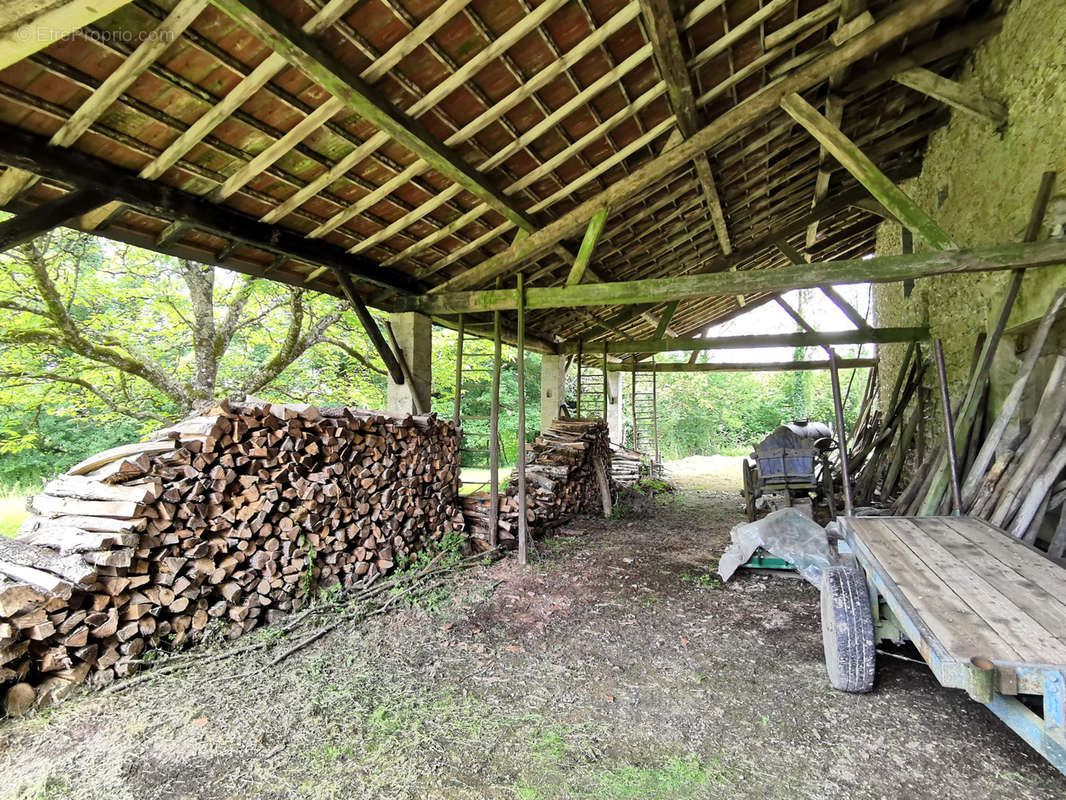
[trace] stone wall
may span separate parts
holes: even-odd
[[[1021,239],[1042,174],[1051,169],[1060,175],[1041,238],[1058,233],[1066,216],[1066,11],[1061,0],[1019,0],[1001,5],[1007,11],[1001,33],[983,43],[958,77],[959,82],[1009,106],[1008,122],[1002,130],[956,110],[948,124],[931,137],[921,175],[901,186],[962,247]],[[1007,273],[987,273],[974,276],[931,278],[918,281],[907,298],[901,283],[875,286],[875,314],[879,325],[929,324],[934,336],[943,338],[952,399],[962,398],[978,334],[992,326],[1009,277]],[[1055,290],[1066,285],[1066,266],[1030,271],[1011,315],[1008,335],[996,353],[990,403],[996,408],[1010,385],[1024,341],[1024,325],[1041,316]],[[906,345],[889,345],[880,347],[884,391],[889,391]],[[877,254],[901,253],[900,226],[887,222],[878,229]],[[926,429],[928,442],[942,431],[939,407],[932,407]],[[935,371],[927,374],[927,384],[935,388]]]

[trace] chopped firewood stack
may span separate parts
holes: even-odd
[[[9,714],[48,702],[88,679],[97,687],[134,672],[145,649],[162,645],[173,647],[202,636],[213,620],[232,639],[294,607],[310,590],[338,583],[347,586],[390,571],[397,561],[464,527],[458,497],[458,436],[454,424],[429,416],[389,415],[357,409],[227,402],[153,435],[149,441],[113,449],[84,461],[47,485],[29,504],[34,513],[15,540],[0,540],[0,680]]]
[[[629,487],[646,478],[661,479],[665,476],[661,462],[657,464],[649,454],[611,443],[611,459],[610,466],[612,483],[622,486]]]
[[[527,445],[526,477],[527,487],[527,522],[530,535],[539,534],[558,526],[579,514],[600,512],[610,514],[611,502],[608,469],[610,450],[608,428],[602,420],[559,419],[538,437],[532,445]],[[477,492],[463,498],[463,512],[474,545],[487,550],[490,537],[489,496],[488,492]],[[512,476],[511,485],[500,498],[499,541],[502,546],[514,545],[518,527],[517,477]]]

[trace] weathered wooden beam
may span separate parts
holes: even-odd
[[[213,4],[222,10],[336,97],[343,99],[346,105],[376,127],[413,152],[442,174],[447,176],[498,211],[513,223],[528,230],[537,225],[522,212],[515,208],[501,190],[495,187],[457,154],[434,137],[420,122],[394,106],[350,68],[322,47],[318,41],[290,21],[285,15],[261,0],[211,0]]]
[[[107,197],[100,192],[92,189],[87,189],[69,193],[58,198],[41,204],[31,210],[0,223],[0,253],[32,239],[100,205]]]
[[[949,236],[880,170],[837,126],[820,114],[805,100],[795,92],[782,98],[781,107],[817,140],[883,205],[906,226],[934,249],[950,249],[956,246]]]
[[[620,211],[646,188],[661,182],[663,178],[734,133],[746,127],[776,109],[787,95],[807,89],[821,82],[834,72],[878,50],[887,43],[940,16],[954,5],[954,0],[912,0],[881,21],[834,50],[804,66],[725,112],[693,136],[643,165],[599,194],[583,202],[562,217],[536,231],[524,241],[485,261],[437,287],[434,291],[443,292],[483,285],[498,276],[515,271],[523,264],[550,252],[557,242],[579,234],[597,211],[605,206]]]
[[[607,367],[609,372],[676,373],[719,372],[775,372],[829,370],[829,361],[801,360],[799,361],[731,363],[690,363],[686,362],[670,363],[611,364]],[[873,358],[856,358],[852,359],[838,359],[838,367],[845,369],[869,368],[876,366],[877,360]]]
[[[978,91],[924,68],[915,67],[897,73],[893,78],[896,82],[922,93],[979,120],[991,123],[994,127],[998,128],[1007,122],[1007,107],[1002,103],[989,99]]]
[[[616,355],[667,352],[684,352],[749,348],[827,346],[847,344],[908,342],[929,339],[928,327],[900,327],[896,328],[873,328],[863,331],[804,332],[766,335],[744,335],[720,337],[607,342],[607,353]],[[560,354],[578,353],[580,342],[561,342],[558,347]]]
[[[654,339],[661,340],[669,329],[669,325],[672,318],[676,312],[680,301],[676,300],[668,304],[662,313],[653,337]]]
[[[674,110],[682,136],[687,138],[695,134],[700,127],[691,80],[687,67],[683,48],[669,0],[639,0],[648,35],[655,52],[655,57],[666,85],[671,105]],[[693,160],[710,215],[723,253],[729,255],[732,249],[725,217],[717,187],[706,152],[696,154]]]
[[[998,244],[963,250],[950,250],[825,262],[763,270],[707,273],[624,282],[591,284],[568,287],[528,288],[526,299],[526,309],[561,308],[574,306],[627,305],[701,297],[759,293],[779,293],[790,290],[840,284],[893,282],[951,273],[968,273],[1048,266],[1066,263],[1066,240],[1049,240],[1044,242]],[[444,294],[432,294],[397,299],[398,309],[435,314],[451,314],[497,310],[513,310],[515,306],[514,292],[508,291],[482,290]]]
[[[858,328],[865,328],[869,326],[864,317],[841,295],[831,286],[826,285],[818,287],[823,294]],[[776,239],[773,244],[790,260],[792,264],[801,266],[808,264],[807,260],[784,239]]]
[[[405,383],[404,371],[391,347],[385,340],[377,324],[364,303],[355,290],[348,276],[342,271],[336,269],[335,274],[342,291],[382,360],[393,383],[401,385]],[[413,384],[411,390],[412,398],[416,394]]]
[[[577,254],[574,260],[566,280],[566,286],[580,284],[590,263],[594,250],[605,225],[609,210],[605,208],[599,211],[590,221]]]
[[[61,184],[99,191],[120,202],[160,219],[186,223],[206,232],[228,240],[236,240],[264,251],[287,256],[305,263],[339,269],[364,282],[405,293],[418,291],[419,284],[400,271],[384,268],[365,256],[354,256],[325,241],[308,239],[291,230],[258,221],[229,207],[213,204],[202,198],[160,183],[144,179],[102,160],[76,150],[51,146],[43,139],[11,126],[0,125],[0,162],[35,174]]]

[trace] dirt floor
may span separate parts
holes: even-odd
[[[84,695],[30,718],[0,722],[0,796],[25,798],[430,798],[939,798],[1066,798],[1066,780],[984,709],[959,692],[940,689],[923,665],[882,657],[874,694],[843,695],[828,688],[822,662],[816,590],[798,579],[744,575],[722,587],[709,571],[742,510],[727,459],[705,474],[690,463],[676,472],[689,489],[663,501],[653,517],[577,521],[556,537],[537,542],[533,569],[519,569],[510,559],[466,573],[449,597],[336,631],[278,666],[238,679],[269,662],[277,650],[260,651],[155,680],[114,695]],[[268,628],[237,643],[273,635]]]

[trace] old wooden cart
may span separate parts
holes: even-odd
[[[912,641],[942,686],[965,690],[974,700],[981,702],[1059,770],[1066,774],[1066,571],[1064,564],[980,519],[965,517],[853,517],[847,452],[841,452],[846,514],[840,521],[841,532],[859,567],[843,564],[823,571],[821,589],[822,625],[827,669],[833,687],[847,691],[869,691],[873,685],[876,641]],[[954,431],[939,340],[934,345],[941,391],[955,508],[962,506],[954,450]],[[832,367],[835,414],[839,434],[844,428],[835,358]]]
[[[845,539],[861,566],[870,605],[855,604],[849,609],[825,609],[832,597],[823,591],[823,626],[842,616],[868,615],[873,640],[912,641],[942,686],[962,689],[993,712],[1060,771],[1066,771],[1066,570],[1041,552],[1018,541],[981,520],[958,517],[882,518],[849,517],[840,520]],[[842,655],[873,651],[871,641],[867,649],[843,647],[837,651]],[[861,627],[850,633],[861,636]]]

